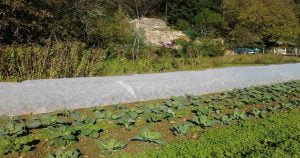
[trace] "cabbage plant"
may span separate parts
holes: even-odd
[[[133,141],[139,141],[150,142],[154,143],[161,144],[164,142],[160,140],[161,138],[161,133],[159,132],[153,132],[151,131],[147,128],[143,128],[138,135],[137,135],[130,139]]]

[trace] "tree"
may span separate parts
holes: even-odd
[[[261,46],[260,39],[260,37],[255,33],[251,32],[247,29],[240,26],[238,26],[232,30],[229,35],[230,39],[231,46],[234,47],[240,47],[238,48],[247,47],[252,47],[256,46],[257,47]]]
[[[118,10],[118,12],[122,12],[128,15],[133,18],[136,18],[149,15],[154,13],[156,10],[156,9],[160,8],[161,4],[162,4],[163,0],[105,0],[104,2],[106,5],[108,7],[115,10]]]
[[[295,7],[295,4],[293,0],[250,0],[246,1],[240,0],[223,0],[223,12],[225,19],[227,28],[232,35],[239,33],[248,35],[251,33],[254,37],[253,39],[259,39],[255,44],[262,44],[262,46],[270,46],[275,45],[279,42],[294,42],[298,36],[299,32],[299,25],[297,17],[294,11]],[[241,27],[246,33],[241,33]],[[251,40],[250,44],[251,43],[257,40]]]
[[[222,27],[223,21],[221,14],[219,14],[213,11],[206,8],[202,10],[195,16],[193,22],[195,26],[196,30],[198,30],[199,34],[204,37],[212,36],[215,34],[217,34],[218,30]]]
[[[102,1],[98,0],[45,0],[41,1],[23,0],[4,0],[0,2],[1,11],[0,9],[0,43],[7,44],[16,43],[20,43],[24,44],[33,43],[45,44],[54,41],[76,40],[83,41],[92,45],[96,45],[93,42],[95,38],[91,37],[94,29],[93,27],[104,27],[104,25],[95,25],[95,23],[99,23],[102,19],[106,18],[104,14],[104,9],[102,6]]]
[[[165,2],[167,6],[168,10],[168,15],[167,13],[169,23],[176,26],[177,28],[182,29],[188,30],[193,32],[196,31],[198,36],[206,37],[209,36],[214,36],[221,29],[222,21],[223,21],[221,13],[221,0],[175,0],[177,1],[170,0],[166,0]]]
[[[44,35],[43,33],[46,29],[46,25],[45,21],[53,17],[52,13],[45,9],[45,7],[38,2],[34,1],[24,0],[1,0],[0,3],[0,43],[8,43],[19,42],[23,43],[30,42]]]

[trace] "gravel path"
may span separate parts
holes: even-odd
[[[193,71],[134,75],[127,76],[105,77],[82,78],[64,79],[43,80],[25,81],[21,83],[0,83],[0,114],[6,114],[10,115],[32,113],[44,113],[66,108],[70,109],[90,107],[92,106],[101,105],[157,99],[167,98],[171,96],[180,96],[186,94],[205,94],[214,92],[218,92],[235,88],[242,88],[257,85],[300,79],[300,64],[287,64],[283,65],[260,66],[244,67],[238,67],[218,69],[211,69],[203,71]]]

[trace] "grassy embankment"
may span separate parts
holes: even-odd
[[[141,73],[168,72],[170,71],[193,70],[199,70],[211,68],[215,68],[235,66],[263,65],[272,64],[295,63],[300,62],[300,58],[296,57],[286,57],[278,55],[267,54],[253,55],[240,55],[216,57],[206,57],[192,58],[187,56],[184,58],[177,58],[169,52],[167,51],[163,54],[158,55],[157,52],[165,52],[162,50],[144,50],[143,54],[140,58],[133,60],[120,56],[109,59],[108,54],[105,50],[97,49],[86,49],[84,45],[79,43],[75,43],[61,44],[59,43],[51,47],[25,46],[7,46],[0,49],[0,81],[20,81],[34,79],[61,78],[66,77],[81,77],[102,76],[123,75]]]
[[[300,62],[300,58],[296,57],[287,57],[279,55],[265,54],[261,54],[259,55],[239,55],[216,57],[189,58],[169,58],[147,59],[141,59],[136,61],[120,60],[115,60],[105,61],[102,63],[98,63],[95,67],[95,74],[97,77],[99,73],[100,76],[118,75],[140,73],[166,72],[175,71],[200,70],[212,68],[234,67],[239,66],[255,66],[275,64],[296,63]]]

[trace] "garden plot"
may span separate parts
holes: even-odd
[[[184,96],[173,97],[167,100],[154,101],[122,105],[120,104],[104,107],[95,107],[86,109],[72,110],[62,110],[47,114],[32,115],[9,117],[3,116],[0,120],[0,154],[7,158],[18,157],[30,158],[35,157],[47,157],[51,158],[66,157],[79,158],[83,156],[94,157],[105,157],[114,156],[118,157],[118,154],[139,152],[146,148],[154,148],[159,147],[164,144],[184,139],[195,139],[208,129],[215,128],[222,128],[230,125],[242,123],[247,120],[252,119],[262,119],[274,113],[283,112],[287,112],[300,107],[300,80],[282,83],[234,90],[220,93],[201,96],[188,95]]]

